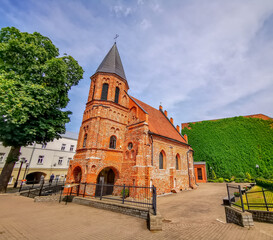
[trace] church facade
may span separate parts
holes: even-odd
[[[94,75],[91,76],[91,81],[87,104],[83,116],[82,124],[79,133],[76,153],[73,160],[70,163],[67,176],[67,183],[85,182],[90,183],[98,183],[102,181],[107,184],[143,186],[150,186],[154,185],[157,189],[157,194],[168,193],[172,191],[179,191],[195,187],[195,183],[193,161],[193,152],[187,141],[187,137],[180,134],[179,126],[175,127],[172,118],[168,118],[167,111],[163,111],[162,106],[156,109],[129,95],[128,91],[129,87],[117,47],[115,43],[101,63]]]

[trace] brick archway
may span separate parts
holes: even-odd
[[[113,185],[114,185],[118,177],[118,172],[115,168],[111,167],[106,167],[102,169],[97,176],[97,184],[104,184],[103,189],[101,189],[101,185],[97,185],[96,190],[96,196],[100,196],[102,190],[102,195],[110,195],[112,194],[114,189]]]
[[[73,170],[73,182],[78,183],[80,183],[82,178],[82,170],[80,166],[76,166]]]

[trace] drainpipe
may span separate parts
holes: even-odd
[[[153,167],[153,138],[151,134],[151,164]]]
[[[189,155],[188,155],[190,151],[189,149],[187,152],[187,161],[188,173],[189,183],[189,187],[191,187],[191,182],[189,168]]]
[[[36,142],[35,142],[33,147],[29,162],[29,165],[27,166],[29,166],[26,171],[25,175],[26,177],[29,171],[30,166],[32,159],[35,149],[36,145]]]

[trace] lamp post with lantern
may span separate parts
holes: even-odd
[[[23,163],[26,163],[28,161],[24,158],[21,158],[20,163],[20,165],[16,180],[14,184],[14,188],[16,188],[18,184],[18,181],[20,174]]]

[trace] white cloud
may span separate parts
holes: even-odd
[[[31,32],[37,31],[50,37],[59,48],[61,53],[66,52],[76,58],[86,71],[84,80],[71,91],[71,101],[69,107],[74,113],[69,129],[76,131],[81,123],[82,114],[87,97],[91,76],[113,43],[113,37],[117,32],[120,36],[118,40],[118,47],[124,66],[130,88],[130,94],[156,107],[163,101],[163,107],[169,109],[169,115],[174,117],[176,123],[261,112],[273,117],[273,94],[272,68],[273,56],[273,4],[272,0],[227,1],[208,0],[184,1],[146,1],[130,2],[121,0],[113,4],[111,1],[93,2],[79,1],[75,2],[65,1],[30,2],[24,7],[12,5],[6,1],[0,14],[0,22],[8,22],[22,30]]]

